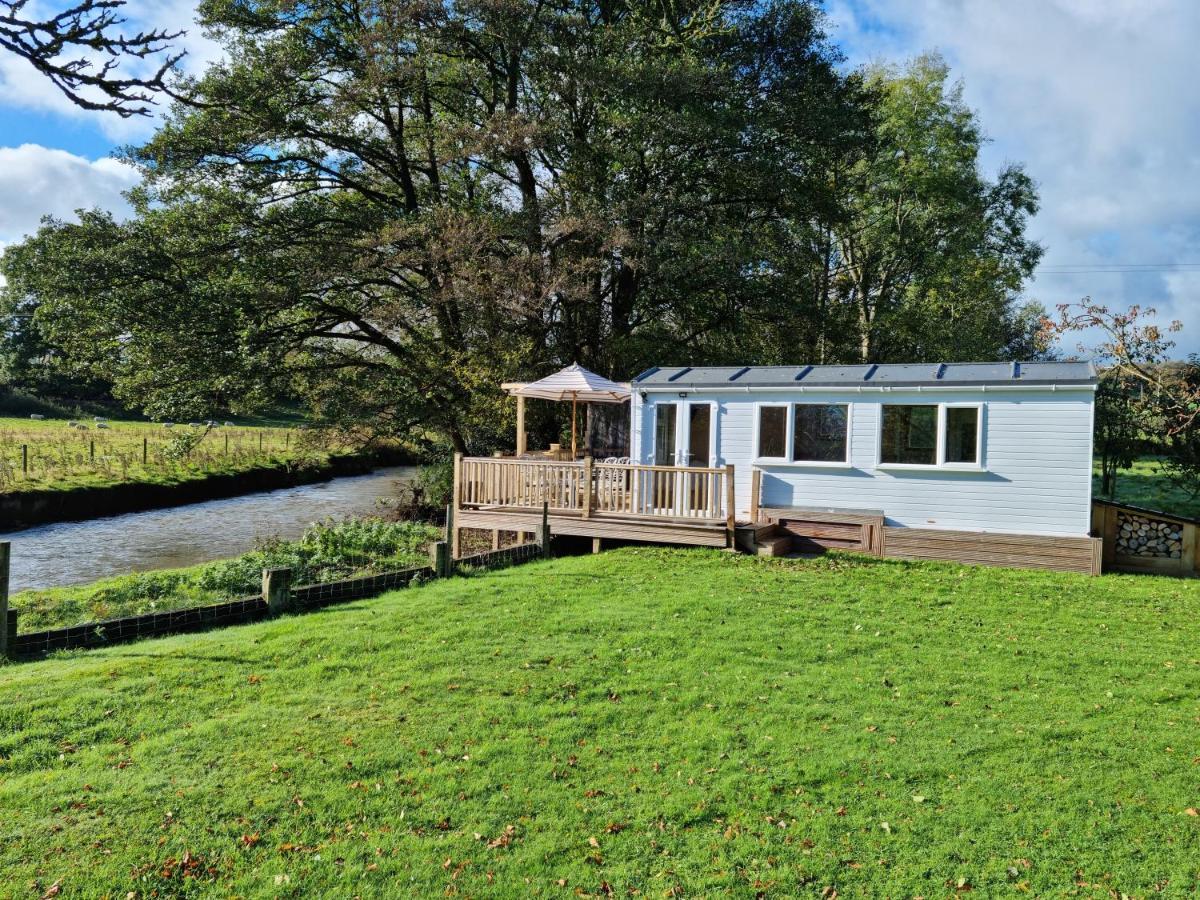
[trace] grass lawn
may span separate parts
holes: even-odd
[[[97,428],[91,418],[79,420],[87,429],[70,428],[67,420],[0,417],[0,491],[54,490],[125,483],[172,484],[220,473],[231,473],[277,462],[324,459],[334,447],[316,445],[325,435],[272,426],[237,424],[213,428],[191,449],[182,444],[204,431],[182,422],[171,428],[148,422],[110,421],[108,429]],[[27,461],[23,459],[22,447],[27,447]]]
[[[703,550],[626,549],[430,584],[314,614],[0,669],[0,897],[181,896],[314,897],[646,895],[651,896],[905,896],[1185,895],[1200,886],[1200,654],[1196,640],[1200,585],[1188,581],[1128,576],[1088,577],[856,559],[766,560]]]

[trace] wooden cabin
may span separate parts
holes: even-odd
[[[533,531],[547,503],[553,533],[740,548],[769,555],[843,548],[886,556],[1099,572],[1102,548],[1092,536],[1092,429],[1097,373],[1089,362],[753,367],[668,367],[646,371],[629,383],[630,458],[565,460],[470,458],[458,461],[455,490],[458,527]]]

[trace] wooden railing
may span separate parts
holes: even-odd
[[[475,457],[456,460],[456,499],[459,506],[470,508],[518,508],[541,509],[544,502],[552,513],[577,514],[585,518],[594,515],[609,515],[732,522],[734,505],[734,466],[719,468],[673,467],[633,464],[594,463],[590,458],[579,462],[554,462],[537,460]]]

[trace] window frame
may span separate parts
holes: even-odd
[[[929,402],[915,402],[907,401],[880,402],[877,418],[875,467],[880,470],[911,471],[948,471],[981,472],[986,471],[984,463],[985,405],[983,401]],[[884,409],[888,406],[923,406],[936,408],[936,439],[935,462],[931,464],[921,463],[904,463],[884,462],[882,458],[884,428],[883,423]],[[950,462],[946,460],[947,426],[947,410],[952,408],[972,408],[977,411],[976,424],[976,462]]]
[[[754,404],[753,423],[753,464],[758,466],[845,469],[852,468],[852,427],[854,403],[840,400],[819,401],[815,400],[773,400],[769,401],[758,401]],[[794,444],[795,410],[797,406],[840,406],[846,408],[846,452],[844,460],[830,461],[817,461],[793,460]],[[761,411],[765,407],[781,407],[785,409],[784,455],[780,457],[763,457],[760,452],[760,431]]]
[[[790,449],[790,430],[792,417],[791,408],[791,403],[787,401],[759,401],[754,404],[753,439],[753,455],[755,462],[759,464],[778,465],[787,463]],[[784,455],[779,457],[764,457],[761,453],[761,411],[766,408],[781,408],[785,409],[784,432]]]

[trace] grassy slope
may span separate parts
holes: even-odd
[[[61,896],[231,895],[256,896],[549,895],[638,890],[646,894],[814,896],[833,885],[842,895],[947,896],[970,884],[979,896],[1187,892],[1200,872],[1199,768],[1200,660],[1194,643],[1200,588],[1195,582],[1125,576],[1101,578],[856,560],[769,561],[705,551],[627,549],[428,585],[312,615],[0,669],[0,896],[35,896],[60,881]]]

